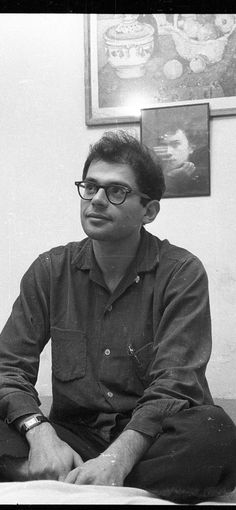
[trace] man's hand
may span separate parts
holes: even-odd
[[[89,460],[79,467],[78,467],[70,472],[64,481],[69,483],[82,485],[83,484],[101,485],[114,486],[123,486],[125,476],[125,472],[124,467],[121,463],[117,461],[115,454],[104,453],[100,455],[96,458]]]
[[[123,486],[124,480],[133,467],[151,445],[153,440],[149,437],[142,434],[134,430],[126,430],[101,454],[97,458],[89,460],[82,465],[71,471],[65,479],[65,482],[82,485],[82,484],[105,485]]]
[[[25,438],[28,440],[30,447],[28,462],[28,476],[29,480],[44,479],[51,479],[63,481],[71,470],[83,464],[81,457],[66,443],[59,438],[52,426],[48,423],[43,423],[28,431]]]

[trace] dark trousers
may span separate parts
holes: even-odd
[[[143,457],[134,467],[125,480],[125,486],[136,487],[150,491],[159,497],[180,503],[195,503],[209,498],[213,498],[233,490],[236,485],[236,426],[227,414],[218,406],[205,405],[185,410],[165,419],[163,423],[163,432],[155,441]],[[85,427],[75,428],[71,425],[52,423],[59,437],[70,445],[73,449],[79,453],[84,461],[97,456],[110,445]],[[27,440],[23,437],[12,427],[0,421],[0,466],[2,456],[6,455],[12,457],[27,458],[29,449]]]

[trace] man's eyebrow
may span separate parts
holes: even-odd
[[[111,181],[107,183],[104,185],[106,186],[118,185],[130,188],[130,185],[128,183],[119,181]],[[91,177],[86,177],[85,180],[85,182],[92,182],[99,185],[100,184],[98,180],[95,178]]]

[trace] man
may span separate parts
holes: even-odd
[[[196,501],[234,489],[236,481],[236,427],[222,409],[214,405],[205,376],[205,371],[211,348],[211,331],[207,277],[201,262],[192,254],[148,233],[144,227],[155,219],[159,211],[159,203],[165,187],[161,167],[149,150],[126,132],[106,133],[91,149],[84,166],[82,180],[76,183],[81,199],[81,222],[87,236],[84,240],[55,248],[39,256],[22,278],[20,295],[13,307],[12,313],[2,332],[0,346],[1,383],[0,387],[1,439],[0,461],[2,477],[9,480],[52,479],[78,484],[133,486],[152,491],[158,496],[176,501]],[[51,336],[52,342],[52,405],[49,422],[41,413],[35,388],[40,353]]]
[[[208,150],[206,145],[202,147],[197,148],[188,132],[176,121],[172,123],[164,135],[160,136],[158,142],[158,146],[154,147],[155,152],[161,157],[163,164],[163,169],[165,177],[166,189],[166,196],[188,196],[205,195],[209,194],[209,173],[208,169],[209,163]]]

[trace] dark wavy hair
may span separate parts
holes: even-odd
[[[151,149],[142,144],[134,137],[124,130],[118,130],[105,132],[101,139],[93,145],[91,147],[83,168],[82,178],[85,179],[90,165],[92,161],[103,161],[110,163],[127,164],[134,172],[136,183],[140,192],[147,194],[150,198],[160,200],[165,190],[165,183],[160,160]],[[146,199],[140,198],[143,204],[148,201]]]

